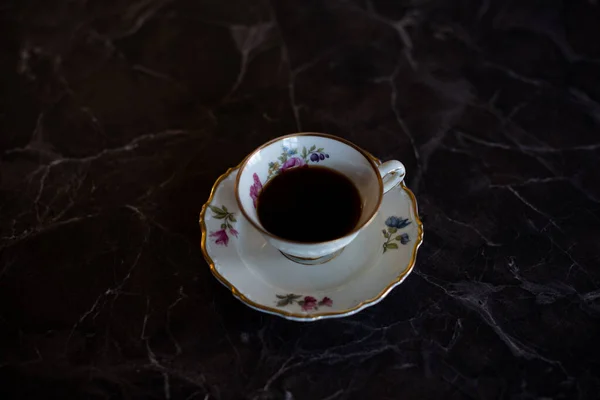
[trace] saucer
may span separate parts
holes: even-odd
[[[234,296],[248,306],[259,311],[277,315],[290,320],[306,321],[349,316],[377,303],[405,279],[414,267],[418,248],[423,241],[423,226],[418,216],[416,199],[413,193],[402,183],[385,194],[380,209],[371,223],[345,248],[328,262],[318,265],[303,265],[293,262],[268,243],[261,234],[243,216],[237,204],[234,189],[239,166],[230,169],[215,182],[208,201],[201,209],[199,221],[202,232],[201,247],[204,256],[214,276],[231,291]],[[290,221],[290,223],[306,223],[302,221]],[[376,164],[381,162],[373,157]]]

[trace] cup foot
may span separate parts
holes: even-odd
[[[318,265],[326,263],[332,260],[336,257],[343,252],[344,248],[340,249],[327,255],[315,258],[307,258],[295,256],[280,251],[282,255],[283,255],[288,259],[296,263],[307,265]]]

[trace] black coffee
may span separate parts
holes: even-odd
[[[266,230],[275,235],[285,239],[301,242],[316,242],[332,240],[343,236],[353,230],[356,226],[360,216],[362,207],[359,192],[352,182],[346,176],[329,168],[317,166],[307,166],[290,169],[281,173],[270,180],[263,188],[258,198],[257,207],[257,212],[260,222]]]

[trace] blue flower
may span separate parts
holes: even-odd
[[[401,229],[407,226],[411,223],[408,219],[399,218],[399,217],[392,216],[388,218],[387,218],[385,222],[386,225],[391,228]]]
[[[289,156],[291,156],[296,155],[298,151],[296,150],[298,149],[291,149],[287,152]]]
[[[284,153],[287,153],[289,149],[289,148],[285,146],[283,146],[282,149]]]
[[[410,241],[409,235],[406,233],[404,233],[399,236],[401,244],[405,245],[406,244]]]

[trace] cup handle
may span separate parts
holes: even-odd
[[[383,182],[383,193],[386,193],[401,182],[402,182],[405,176],[406,172],[404,165],[400,161],[394,160],[390,160],[392,161],[387,161],[378,166],[378,171],[382,178]]]

